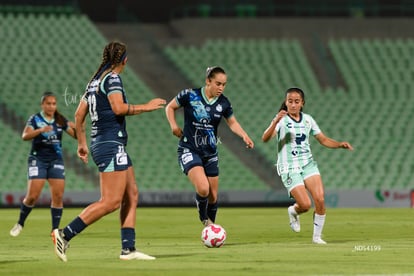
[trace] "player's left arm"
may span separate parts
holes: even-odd
[[[353,149],[352,145],[348,142],[343,142],[337,141],[331,138],[327,137],[324,133],[321,132],[317,134],[316,133],[315,137],[320,144],[326,147],[331,148],[342,148],[346,149],[353,150]]]
[[[232,117],[226,118],[226,122],[233,133],[234,133],[243,139],[244,143],[245,143],[247,148],[252,148],[254,147],[254,143],[250,138],[248,135],[241,126],[237,120],[234,115],[230,116]]]
[[[164,99],[159,98],[155,98],[144,104],[132,104],[124,103],[123,98],[121,92],[117,93],[113,93],[109,94],[108,98],[113,112],[117,115],[136,115],[140,114],[144,112],[148,112],[163,108],[166,103]]]

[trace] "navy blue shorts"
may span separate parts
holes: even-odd
[[[132,167],[132,162],[125,149],[124,145],[114,142],[104,142],[91,146],[91,153],[92,157],[100,172],[107,172],[120,171],[127,170],[131,165]]]
[[[217,154],[206,157],[202,157],[198,154],[189,150],[189,149],[180,147],[177,152],[178,154],[178,162],[183,172],[187,175],[190,169],[196,166],[203,166],[206,176],[210,177],[214,177],[219,175],[218,160],[218,156]]]
[[[51,161],[46,162],[38,159],[37,157],[31,155],[28,159],[28,179],[65,179],[65,172],[64,163],[62,159],[58,159]]]

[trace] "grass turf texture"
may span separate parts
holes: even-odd
[[[413,209],[328,209],[323,238],[327,241],[328,245],[315,245],[310,242],[313,229],[311,212],[301,216],[301,233],[295,233],[289,228],[286,208],[220,208],[217,222],[227,230],[227,239],[223,248],[207,248],[202,245],[200,238],[202,227],[195,208],[150,208],[146,207],[137,209],[137,246],[142,252],[158,257],[153,261],[119,261],[120,246],[118,212],[109,215],[89,227],[82,233],[71,241],[67,254],[69,262],[65,263],[58,260],[54,253],[50,236],[50,209],[35,208],[30,215],[20,236],[14,238],[9,235],[9,231],[17,219],[19,209],[0,209],[0,275],[151,275],[333,275],[378,274],[385,275],[414,273],[414,227]],[[81,209],[65,208],[63,215],[61,226],[65,225],[79,213]]]

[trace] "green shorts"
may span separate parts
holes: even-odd
[[[285,173],[281,173],[280,176],[283,183],[288,192],[289,196],[291,196],[290,192],[294,188],[300,185],[304,185],[304,180],[314,175],[319,175],[320,173],[316,162],[314,161],[313,161],[301,168],[297,168]]]

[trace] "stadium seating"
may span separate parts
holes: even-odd
[[[315,140],[311,140],[313,152],[318,163],[327,189],[358,189],[401,188],[410,187],[413,166],[406,160],[411,148],[410,144],[405,142],[414,132],[409,125],[412,101],[410,90],[414,70],[410,64],[414,46],[414,39],[331,39],[328,43],[329,50],[337,67],[345,82],[345,87],[321,87],[298,39],[211,39],[207,38],[202,45],[166,47],[164,53],[195,86],[202,85],[205,67],[213,65],[223,66],[229,77],[226,94],[233,104],[235,115],[256,143],[256,151],[272,163],[276,160],[275,143],[261,143],[261,134],[277,111],[284,97],[284,91],[289,87],[302,87],[306,94],[305,112],[312,114],[327,135],[339,140],[349,140],[355,147],[354,153],[327,149],[318,144]],[[0,99],[11,110],[24,121],[32,114],[40,110],[39,101],[41,93],[47,90],[55,92],[58,96],[58,109],[71,120],[84,87],[99,63],[102,48],[106,40],[86,16],[76,14],[0,13],[1,24],[0,71],[8,80],[2,82],[3,93],[8,96]],[[128,130],[130,135],[128,150],[135,164],[137,178],[141,191],[158,190],[193,190],[178,168],[175,152],[177,140],[171,135],[164,113],[161,111],[128,118]],[[266,185],[231,152],[220,144],[221,186],[223,190],[241,189],[248,190],[268,189]],[[21,135],[10,127],[17,122],[8,122],[0,125],[9,138],[7,146],[2,145],[2,152],[13,156],[12,162],[18,165],[8,170],[1,166],[0,173],[6,180],[1,185],[7,187],[13,182],[25,183],[26,161],[29,144],[15,138]],[[68,156],[67,169],[68,189],[79,190],[95,189],[97,183],[91,183],[91,177],[78,177],[71,168],[81,165],[76,156],[76,140],[64,137],[64,150]],[[130,102],[145,102],[155,95],[129,67],[122,75]],[[95,165],[91,161],[86,168],[96,174]],[[17,189],[26,189],[24,184]]]
[[[74,120],[73,115],[86,84],[99,64],[103,47],[107,42],[94,25],[84,15],[13,13],[0,14],[2,27],[0,35],[3,44],[0,49],[1,73],[8,76],[7,81],[3,82],[3,89],[9,96],[0,99],[11,110],[24,121],[32,114],[40,110],[40,96],[45,91],[53,91],[57,95],[59,111],[69,119]],[[127,118],[129,141],[127,149],[135,165],[136,177],[141,191],[171,190],[176,191],[193,191],[193,187],[179,169],[176,155],[177,139],[172,135],[163,110]],[[268,189],[264,183],[252,172],[244,167],[237,158],[224,148],[221,155],[223,171],[221,185],[223,190],[241,189],[246,190],[259,190]],[[77,142],[65,135],[63,143],[65,153],[68,157],[66,164],[67,190],[95,190],[98,184],[91,182],[92,176],[75,174],[74,168],[82,165],[76,155]],[[143,103],[156,96],[152,93],[131,69],[127,68],[122,76],[130,103]],[[21,186],[13,186],[13,189],[25,190],[27,148],[14,154],[11,162],[18,164],[15,172],[8,172],[6,166],[1,166],[0,173],[7,174],[8,179],[12,179],[19,175],[19,183],[25,183]],[[13,131],[6,124],[0,128],[9,128],[10,142],[8,149],[21,148],[22,141],[16,138],[21,134]],[[91,159],[87,166],[89,173],[95,175],[97,170]],[[232,166],[240,166],[242,172],[234,173]],[[9,122],[10,126],[16,122]]]

